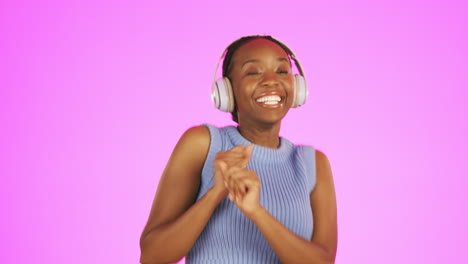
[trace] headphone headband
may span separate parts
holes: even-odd
[[[229,51],[229,50],[233,44],[244,38],[247,38],[252,37],[252,40],[256,39],[255,37],[263,39],[269,40],[271,40],[265,37],[270,37],[273,41],[279,43],[281,48],[283,48],[286,52],[289,58],[293,60],[294,64],[298,70],[301,76],[305,77],[304,71],[302,69],[301,65],[299,61],[296,57],[293,51],[285,44],[277,39],[274,38],[270,36],[262,35],[252,35],[248,36],[242,37],[230,43],[220,56],[213,75],[212,82],[215,83],[216,81],[216,74],[218,70],[220,64],[223,59]],[[228,77],[223,75],[222,77]]]

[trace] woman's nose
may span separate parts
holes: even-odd
[[[262,84],[265,86],[270,86],[277,85],[278,83],[276,76],[274,73],[271,73],[265,72],[263,77]]]

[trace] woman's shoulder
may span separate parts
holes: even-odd
[[[326,154],[324,152],[317,149],[315,149],[315,158],[317,166],[321,166],[330,167],[330,163],[328,158]]]
[[[307,153],[308,159],[306,159],[312,161],[315,165],[315,167],[330,167],[330,162],[327,155],[321,150],[318,149],[313,146],[307,145],[300,146],[304,149],[304,153]]]
[[[207,125],[196,125],[198,126],[193,126],[189,128],[184,132],[184,136],[200,137],[204,137],[209,136],[209,131]]]
[[[321,164],[325,164],[329,163],[329,161],[327,155],[322,151],[316,148],[312,145],[296,145],[297,149],[298,148],[304,149],[302,150],[309,155],[314,159],[316,163]]]
[[[197,125],[199,126],[194,126],[189,128],[184,132],[179,141],[179,144],[188,145],[192,147],[202,147],[209,146],[210,142],[210,134],[209,129],[207,126],[203,125]]]

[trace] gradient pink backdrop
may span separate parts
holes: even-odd
[[[291,111],[283,124],[282,135],[297,143],[310,144],[325,152],[331,160],[336,184],[339,213],[339,246],[336,263],[427,263],[467,263],[467,164],[468,106],[467,46],[468,6],[464,1],[236,1],[196,1],[184,3],[180,1],[58,1],[1,1],[0,6],[0,155],[1,263],[138,263],[140,233],[147,219],[160,174],[178,138],[190,126],[209,123],[221,126],[232,123],[229,115],[216,111],[211,104],[209,94],[213,70],[222,51],[234,39],[247,34],[271,34],[291,46],[301,61],[311,88],[309,100],[305,106]]]

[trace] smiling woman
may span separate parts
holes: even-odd
[[[216,107],[224,111],[231,112],[238,125],[219,128],[209,125],[194,127],[187,130],[177,144],[161,177],[148,221],[143,231],[140,242],[142,263],[175,263],[186,255],[186,263],[334,263],[337,246],[336,202],[332,174],[328,159],[324,154],[310,146],[295,145],[279,135],[282,120],[291,108],[305,103],[307,91],[304,75],[299,63],[290,49],[279,41],[269,36],[248,36],[234,42],[225,50],[223,65],[223,78],[214,82],[212,95]],[[292,59],[301,74],[292,75]]]
[[[251,123],[257,123],[262,126],[265,125],[269,126],[274,123],[278,124],[292,106],[293,98],[293,77],[288,55],[286,51],[275,43],[265,39],[261,38],[249,42],[240,47],[235,53],[232,58],[231,65],[228,66],[229,71],[227,76],[231,82],[236,103],[236,112],[239,120],[243,122],[242,128],[253,125]],[[264,101],[268,98],[279,98],[279,101]],[[279,147],[276,145],[271,147]]]
[[[292,107],[296,107],[305,103],[307,96],[307,89],[303,72],[299,62],[295,57],[294,53],[284,44],[278,40],[268,36],[246,36],[234,42],[226,49],[223,65],[223,74],[224,78],[214,83],[213,91],[213,96],[216,107],[223,111],[231,112],[233,116],[233,120],[238,123],[237,118],[237,111],[234,111],[234,99],[232,95],[232,89],[231,84],[232,78],[231,74],[233,65],[233,55],[238,54],[237,50],[253,40],[267,40],[282,48],[279,55],[276,59],[278,63],[287,62],[287,65],[280,65],[287,68],[278,68],[276,73],[287,75],[291,75],[291,66],[290,59],[292,59],[299,71],[300,75],[294,75],[294,90],[295,88]],[[251,65],[251,69],[244,69],[250,65],[256,63],[258,68],[260,61],[256,58],[248,59],[242,62],[242,67],[244,71],[244,74],[260,77],[263,72]],[[226,100],[219,94],[219,91],[227,91],[225,96]],[[227,100],[229,108],[223,107]]]

